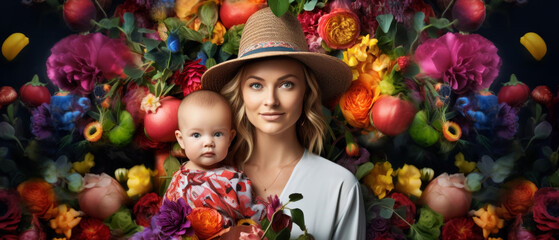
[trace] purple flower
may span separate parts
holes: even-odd
[[[51,48],[51,54],[46,62],[48,76],[53,83],[61,89],[74,93],[84,95],[88,94],[93,91],[96,83],[99,83],[106,79],[111,79],[121,75],[125,66],[134,64],[140,61],[139,55],[133,54],[121,39],[112,39],[100,33],[80,35],[71,35],[61,40]]]
[[[32,115],[31,119],[32,123],[32,132],[36,137],[40,139],[44,139],[48,138],[52,136],[55,129],[54,128],[49,108],[49,104],[43,103],[34,110],[32,111]]]
[[[179,236],[173,236],[170,238],[162,233],[161,227],[157,223],[158,220],[160,215],[159,214],[152,216],[150,226],[143,229],[143,231],[137,232],[129,239],[132,240],[170,240],[168,239],[175,240],[179,240],[182,238]]]
[[[160,210],[160,214],[157,220],[157,224],[161,229],[162,234],[166,236],[175,236],[190,235],[193,233],[193,229],[191,228],[191,224],[187,217],[192,211],[191,207],[185,202],[184,198],[181,198],[176,201],[171,201],[165,198]]]
[[[340,165],[344,167],[350,171],[354,174],[356,173],[357,167],[359,165],[365,163],[369,161],[370,154],[367,150],[366,148],[360,147],[359,150],[360,156],[358,157],[351,157],[349,156],[344,152],[342,156],[337,162]]]
[[[495,125],[494,129],[496,132],[497,136],[506,139],[512,139],[516,133],[519,125],[518,122],[518,115],[519,109],[512,107],[505,103],[501,103],[499,112],[497,116],[497,121],[495,121]]]
[[[465,94],[469,92],[488,88],[497,76],[502,62],[500,58],[497,54],[497,49],[494,44],[480,35],[476,34],[464,35],[450,32],[437,39],[430,39],[426,41],[417,48],[415,54],[415,60],[419,65],[424,74],[432,78],[439,79],[449,84],[454,91],[459,94]]]

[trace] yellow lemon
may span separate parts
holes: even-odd
[[[537,34],[533,32],[529,32],[520,38],[520,42],[531,54],[535,59],[539,61],[540,60],[544,57],[547,51],[547,49],[545,41]]]
[[[24,34],[20,33],[13,33],[3,42],[2,47],[2,53],[5,58],[9,61],[13,60],[19,53],[29,42],[29,40]]]

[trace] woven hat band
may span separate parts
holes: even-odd
[[[286,51],[290,52],[301,51],[297,47],[287,42],[277,41],[268,41],[270,42],[265,42],[259,43],[247,48],[241,53],[239,54],[239,58],[257,53],[275,51]]]

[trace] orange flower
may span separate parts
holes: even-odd
[[[209,239],[223,230],[225,222],[221,214],[217,210],[210,208],[202,207],[198,207],[193,209],[191,213],[186,217],[191,223],[197,237],[201,239]]]
[[[55,194],[51,185],[42,179],[30,179],[18,185],[17,190],[19,193],[23,202],[30,211],[34,214],[43,219],[49,219],[53,217],[57,214],[56,201]]]
[[[353,81],[348,91],[343,94],[340,99],[340,107],[345,118],[351,126],[364,129],[368,131],[375,130],[370,123],[368,114],[373,104],[378,98],[380,94],[380,88],[377,86],[380,79],[376,72],[372,72],[369,74],[359,74],[359,80]]]
[[[74,227],[78,225],[81,220],[80,213],[72,208],[68,208],[67,204],[62,204],[57,208],[59,209],[58,214],[55,218],[49,221],[51,228],[55,230],[56,233],[65,235],[68,240],[71,236],[71,232]]]
[[[513,218],[517,215],[526,213],[532,205],[534,200],[533,198],[535,193],[538,189],[535,184],[528,180],[521,179],[518,179],[507,182],[504,186],[505,192],[502,198],[502,207],[501,211],[502,215],[505,219],[509,220]]]
[[[496,210],[494,206],[489,204],[484,207],[474,212],[473,220],[478,226],[482,228],[484,237],[487,239],[490,233],[494,233],[494,234],[498,233],[500,229],[504,227],[504,220],[499,218],[496,213]]]
[[[360,24],[358,16],[354,13],[348,10],[337,8],[324,15],[319,19],[318,26],[318,31],[319,35],[330,48],[337,49],[343,49],[351,47],[360,35]]]

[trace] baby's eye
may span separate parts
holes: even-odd
[[[201,137],[201,134],[197,133],[193,133],[191,136],[195,138],[197,138]]]
[[[258,83],[253,83],[249,84],[249,87],[253,89],[258,90],[262,88],[262,84]]]
[[[281,86],[281,87],[286,88],[291,88],[295,85],[291,82],[283,82]]]
[[[214,136],[217,137],[222,137],[223,135],[223,133],[221,132],[218,132],[214,133]]]

